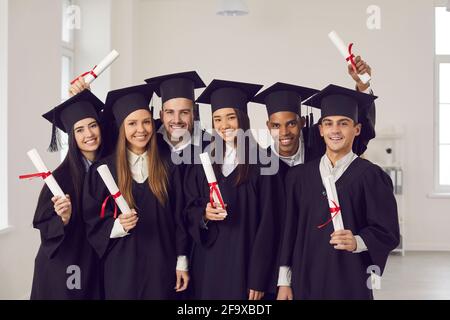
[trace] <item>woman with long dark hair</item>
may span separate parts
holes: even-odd
[[[104,104],[87,89],[42,116],[53,124],[51,151],[58,151],[57,127],[68,134],[68,152],[63,162],[52,174],[66,194],[65,198],[53,196],[48,187],[44,186],[40,195],[33,222],[34,227],[40,230],[41,238],[41,244],[35,262],[31,299],[101,299],[100,278],[100,267],[99,260],[94,251],[87,241],[84,223],[82,217],[82,200],[84,178],[91,163],[101,157],[103,151],[100,124],[100,114]]]
[[[180,176],[176,166],[170,164],[160,153],[161,146],[155,130],[155,125],[149,105],[153,92],[151,85],[143,85],[112,91],[107,95],[106,110],[112,113],[119,129],[119,135],[115,153],[99,162],[91,168],[85,185],[84,202],[84,212],[88,230],[88,239],[104,262],[105,299],[174,299],[177,292],[185,290],[188,284],[187,259],[188,250],[183,220],[181,216],[183,208],[183,195]],[[132,210],[115,216],[114,203],[104,201],[110,194],[96,170],[99,166],[104,164],[108,166],[123,196]]]
[[[185,190],[187,205],[185,212],[189,230],[195,242],[191,263],[194,299],[242,299],[257,300],[261,299],[270,284],[275,263],[277,236],[275,232],[276,221],[271,196],[271,177],[262,175],[257,153],[259,148],[252,138],[250,131],[250,123],[247,113],[247,105],[262,86],[251,84],[219,80],[214,80],[196,101],[211,104],[213,127],[215,135],[210,154],[218,184],[225,204],[225,209],[210,203],[210,188],[201,164],[190,167],[185,178]]]

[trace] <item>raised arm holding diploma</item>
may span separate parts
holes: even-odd
[[[347,63],[352,65],[354,69],[356,69],[356,65],[354,60],[355,56],[352,52],[353,43],[350,43],[347,47],[344,42],[334,30],[328,34],[328,35],[330,39],[339,51],[344,58],[346,59]],[[361,75],[358,75],[361,81],[365,84],[367,84],[371,79],[370,75],[367,73],[365,73]]]

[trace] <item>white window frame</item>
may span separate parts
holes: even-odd
[[[70,59],[69,73],[71,79],[74,77],[74,50],[75,52],[74,45],[74,37],[75,35],[74,30],[71,30],[69,40],[68,42],[63,40],[61,34],[61,69],[62,67],[62,57],[66,57]],[[61,161],[63,161],[67,153],[68,148],[67,141],[67,134],[60,131],[61,140],[62,144],[60,152]],[[64,24],[64,16],[67,12],[64,11],[65,5],[67,2],[69,6],[74,4],[74,0],[62,0],[62,6],[63,10],[61,19]],[[62,96],[60,100],[65,100],[67,97]],[[61,78],[62,82],[65,80]],[[62,26],[61,30],[64,27]],[[62,75],[62,68],[61,73]],[[60,84],[63,85],[63,83]]]
[[[446,55],[440,55],[436,54],[436,31],[434,27],[434,34],[433,51],[435,52],[434,57],[434,107],[435,113],[434,111],[435,134],[434,132],[435,139],[434,143],[435,147],[434,158],[434,195],[438,197],[443,196],[450,197],[450,185],[440,185],[440,145],[441,147],[440,138],[440,64],[445,63],[450,63],[450,54]],[[445,7],[446,3],[442,1],[436,1],[435,8],[440,7]],[[436,21],[436,15],[435,10],[433,7],[434,25],[435,27]]]
[[[9,228],[8,209],[8,150],[7,127],[8,111],[7,113],[8,99],[8,36],[8,0],[0,0],[0,70],[3,70],[0,74],[0,149],[0,177],[1,175],[0,184],[0,232],[4,231]]]

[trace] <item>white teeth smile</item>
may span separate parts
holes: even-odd
[[[290,143],[293,139],[292,138],[289,138],[285,139],[280,139],[280,142],[282,145],[286,145]]]
[[[230,129],[226,130],[223,132],[226,137],[230,137],[234,135],[234,131],[233,129]]]
[[[342,139],[342,137],[330,137],[330,140],[337,141],[343,140]]]
[[[147,136],[148,135],[141,135],[139,136],[134,136],[135,139],[140,140],[145,140]]]
[[[93,139],[85,141],[85,144],[92,145],[94,145],[96,143],[96,139]]]

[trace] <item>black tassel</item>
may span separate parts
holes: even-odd
[[[55,124],[56,120],[56,113],[54,110],[53,115],[52,128],[52,132],[51,141],[49,146],[47,150],[50,152],[55,152],[59,151],[61,146],[60,139],[59,131],[56,126]]]
[[[193,115],[194,121],[200,121],[199,110],[199,104],[194,104],[193,109]]]

